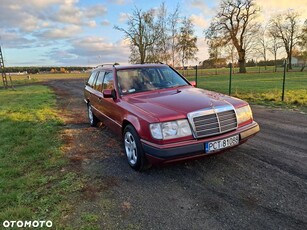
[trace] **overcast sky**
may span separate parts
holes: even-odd
[[[112,62],[127,63],[129,56],[129,45],[123,39],[123,33],[113,29],[114,24],[122,27],[126,26],[127,15],[131,14],[135,6],[144,10],[159,6],[162,1],[129,0],[28,0],[1,0],[0,11],[0,43],[4,56],[6,66],[93,66],[99,63],[108,63]],[[195,25],[195,29],[198,40],[199,51],[197,56],[200,61],[208,58],[207,50],[203,32],[208,26],[215,13],[215,8],[219,1],[205,0],[165,0],[168,10],[172,11],[179,2],[182,16],[190,17]],[[307,0],[255,0],[263,11],[261,19],[265,20],[275,13],[291,9],[299,11],[303,18],[307,19]]]

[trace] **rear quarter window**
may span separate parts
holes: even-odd
[[[94,85],[97,73],[98,72],[92,72],[87,82],[87,85],[93,87],[93,85]]]
[[[95,85],[95,86],[94,88],[99,91],[101,92],[103,87],[103,81],[105,73],[106,72],[99,72]]]

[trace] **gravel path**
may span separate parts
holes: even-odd
[[[307,115],[296,112],[253,106],[254,118],[260,124],[261,130],[258,135],[239,147],[225,153],[186,163],[172,165],[165,167],[155,167],[141,173],[133,171],[126,162],[120,140],[116,137],[103,125],[99,128],[92,128],[87,124],[86,109],[83,99],[83,82],[78,79],[68,81],[54,81],[47,83],[56,91],[60,107],[67,124],[63,134],[67,141],[66,151],[68,156],[83,173],[89,178],[90,184],[84,192],[86,199],[77,205],[75,216],[71,220],[72,225],[76,225],[78,215],[83,212],[87,212],[102,216],[100,228],[129,229],[282,229],[307,229]]]

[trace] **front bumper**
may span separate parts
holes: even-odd
[[[173,144],[165,145],[158,145],[142,140],[142,145],[145,153],[149,161],[153,164],[163,162],[184,160],[189,158],[193,158],[200,157],[213,154],[218,153],[237,146],[237,145],[227,148],[222,149],[218,151],[211,153],[205,153],[205,143],[208,142],[224,139],[235,135],[239,134],[239,145],[243,143],[248,139],[256,134],[260,131],[259,125],[255,122],[251,123],[251,124],[241,127],[234,131],[225,134],[219,135],[213,137],[196,140],[181,142]]]

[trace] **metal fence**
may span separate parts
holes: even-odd
[[[278,101],[295,104],[303,105],[303,106],[307,105],[307,71],[302,71],[302,67],[294,67],[293,70],[287,70],[287,66],[285,62],[282,66],[273,66],[247,67],[247,73],[243,74],[239,73],[239,69],[230,64],[228,68],[208,69],[203,69],[198,66],[188,69],[177,69],[177,71],[186,77],[190,81],[196,81],[197,87],[211,90],[235,96],[242,96],[246,98],[256,97],[260,100]]]

